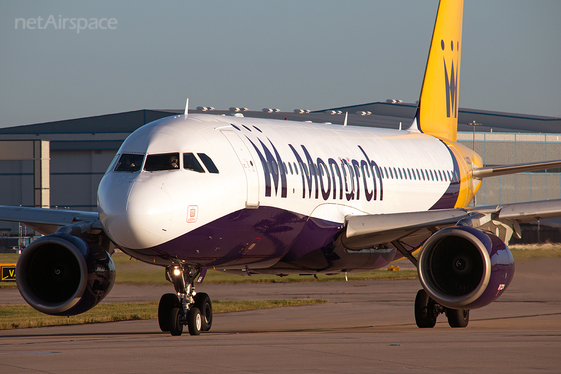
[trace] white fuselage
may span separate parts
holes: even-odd
[[[371,128],[198,114],[191,114],[165,118],[140,127],[126,139],[99,186],[98,195],[101,221],[108,235],[120,247],[135,253],[144,260],[159,263],[174,261],[196,262],[200,265],[221,264],[220,259],[227,258],[226,263],[244,264],[243,257],[270,267],[290,251],[294,251],[292,257],[303,255],[314,248],[299,249],[290,247],[298,242],[299,233],[310,219],[320,226],[328,226],[326,242],[333,239],[334,230],[341,228],[347,215],[395,213],[454,207],[462,174],[450,148],[437,138],[414,131],[401,131]],[[178,154],[180,161],[177,169],[147,171],[147,161],[167,154]],[[114,171],[122,155],[136,155],[143,164],[134,171]],[[212,172],[202,159],[205,155],[211,159],[219,172]],[[188,165],[194,157],[203,169],[196,171]],[[225,246],[217,242],[217,236],[230,238]],[[246,222],[238,227],[237,222]]]

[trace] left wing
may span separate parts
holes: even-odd
[[[103,228],[99,219],[99,214],[96,212],[38,208],[7,206],[0,206],[0,221],[22,222],[29,227],[44,235],[55,233],[61,227],[74,224],[85,221],[91,221],[91,228],[102,230]]]
[[[441,210],[401,213],[348,216],[346,220],[345,233],[342,238],[343,244],[347,249],[354,250],[361,250],[365,248],[396,241],[406,239],[410,242],[418,241],[420,239],[426,240],[430,235],[444,227],[452,226],[462,219],[469,217],[470,213],[465,209],[449,209],[447,210]]]
[[[561,199],[496,205],[468,208],[405,213],[370,215],[347,216],[345,230],[342,240],[345,247],[350,250],[360,250],[381,245],[394,244],[404,244],[414,250],[434,233],[445,227],[454,226],[467,226],[486,229],[492,231],[506,243],[513,233],[520,237],[520,230],[519,223],[549,218],[561,217]]]

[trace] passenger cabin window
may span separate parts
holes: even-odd
[[[160,171],[174,170],[179,169],[179,153],[168,153],[164,154],[152,154],[147,156],[145,165],[144,170],[149,172]]]
[[[219,172],[217,168],[212,160],[209,156],[204,153],[198,153],[198,155],[201,160],[209,172],[210,173],[214,173],[218,174]]]
[[[196,158],[194,154],[192,153],[184,153],[183,156],[183,165],[184,169],[193,171],[201,173],[205,172],[202,166]]]
[[[140,170],[144,156],[136,154],[123,154],[119,159],[116,165],[114,170],[118,172],[135,172]]]

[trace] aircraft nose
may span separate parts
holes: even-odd
[[[100,203],[102,222],[106,231],[113,241],[125,248],[136,249],[149,248],[161,244],[164,240],[171,224],[172,212],[171,198],[162,186],[134,182],[112,188],[110,192],[106,194],[104,203],[102,205],[100,196]]]

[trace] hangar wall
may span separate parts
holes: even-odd
[[[50,170],[50,203],[52,208],[92,211],[97,211],[97,188],[107,168],[117,151],[118,150],[65,150],[51,151]],[[34,206],[33,161],[27,160],[23,161],[0,161],[0,205],[23,206]],[[12,235],[18,234],[19,224],[10,222],[0,222],[0,230],[11,230]]]
[[[50,205],[57,208],[95,211],[97,207],[97,187],[107,167],[116,153],[116,150],[85,150],[63,151],[51,151],[51,164],[50,183],[51,191]],[[11,205],[34,206],[33,194],[34,190],[33,175],[33,161],[25,160],[23,161],[0,161],[0,205]]]
[[[95,211],[97,208],[97,188],[102,177],[110,163],[116,153],[117,149],[113,150],[79,150],[51,151],[51,206],[68,209]]]
[[[483,158],[484,166],[503,165],[561,159],[561,135],[556,134],[475,133],[475,151]],[[481,187],[476,196],[476,205],[486,205],[527,201],[532,201],[561,198],[561,169],[551,169],[546,171],[531,172],[488,178],[484,179]],[[467,147],[473,148],[473,133],[458,133],[458,140]]]
[[[32,206],[34,205],[33,198],[33,160],[22,160],[20,161],[0,161],[0,205],[17,205]]]

